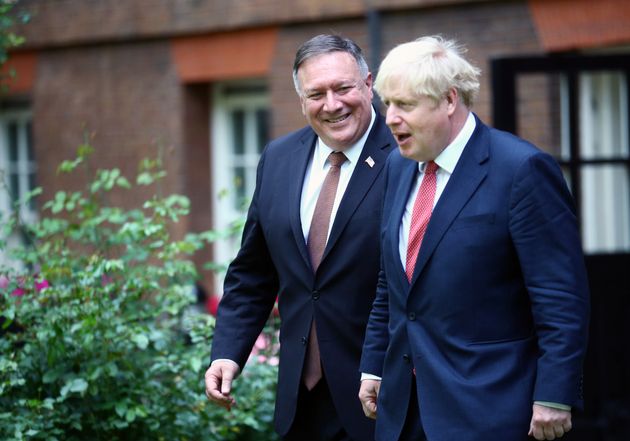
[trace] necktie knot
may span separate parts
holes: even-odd
[[[428,161],[430,162],[426,163],[424,174],[432,174],[436,173],[436,172],[439,167],[434,161]]]
[[[329,155],[328,159],[332,167],[333,166],[339,167],[347,160],[347,158],[344,153],[340,152],[333,152]]]

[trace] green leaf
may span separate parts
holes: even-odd
[[[116,185],[123,188],[129,189],[131,188],[131,184],[129,182],[125,177],[121,176],[116,179]]]
[[[46,384],[50,384],[55,382],[63,373],[63,371],[59,369],[55,369],[54,368],[47,370],[44,374],[42,378],[43,383]]]
[[[202,363],[201,359],[197,358],[198,357],[193,357],[190,361],[190,362],[193,372],[199,372],[201,368]]]
[[[3,323],[3,328],[8,328],[11,324],[15,318],[15,307],[12,305],[3,311],[1,315],[5,317],[6,319],[5,323]]]
[[[125,416],[126,421],[130,423],[134,421],[136,418],[136,414],[134,411],[134,409],[128,409]]]
[[[53,200],[51,211],[55,214],[57,214],[63,210],[65,206],[66,197],[66,193],[62,191],[58,191],[55,196],[54,201]]]
[[[57,173],[69,173],[73,171],[82,161],[81,157],[71,161],[67,160],[62,162],[59,166],[57,170]]]
[[[139,185],[149,185],[153,183],[154,181],[150,173],[146,172],[143,172],[138,175],[136,179],[136,183]]]
[[[117,402],[115,405],[115,410],[116,414],[122,418],[123,417],[124,417],[127,411],[127,404],[124,402]]]
[[[137,334],[133,335],[132,340],[141,350],[145,350],[148,346],[149,342],[149,340],[147,336],[143,334]]]
[[[78,393],[83,394],[87,390],[88,384],[84,379],[80,378],[75,378],[65,383],[60,392],[62,397],[66,396],[70,393]]]

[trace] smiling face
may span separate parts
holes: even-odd
[[[383,102],[387,107],[386,122],[396,140],[402,156],[420,162],[434,160],[454,138],[458,131],[451,118],[456,110],[457,93],[453,88],[447,96],[437,102],[433,99],[426,96],[418,96],[410,92],[400,82],[389,85],[386,90],[381,93]]]
[[[372,80],[370,73],[365,79],[361,78],[358,65],[352,55],[345,52],[337,51],[312,57],[306,60],[299,68],[297,75],[301,92],[300,96],[302,111],[310,125],[317,134],[331,148],[342,151],[348,148],[360,138],[368,128],[371,118]]]

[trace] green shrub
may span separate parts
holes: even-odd
[[[116,169],[95,171],[94,178],[83,191],[57,193],[42,208],[41,220],[33,225],[23,225],[16,215],[2,217],[3,236],[0,248],[18,266],[0,268],[0,439],[95,440],[274,440],[271,425],[277,368],[273,364],[254,356],[237,385],[238,407],[229,412],[208,403],[204,394],[203,375],[208,364],[214,317],[191,312],[195,298],[190,292],[197,276],[191,257],[196,251],[222,236],[215,232],[192,234],[177,240],[171,236],[172,226],[188,213],[189,200],[181,195],[153,196],[139,208],[125,209],[107,203],[111,192],[131,192],[137,186],[153,188],[164,174],[160,161],[143,161],[134,185]],[[81,146],[77,160],[61,163],[60,173],[72,173],[88,164],[90,146]],[[10,249],[6,238],[18,231],[28,239],[25,245]],[[267,338],[276,336],[272,325]],[[274,351],[275,345],[268,345],[266,351]]]

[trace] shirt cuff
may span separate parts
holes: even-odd
[[[237,367],[237,373],[240,374],[240,367],[235,361],[228,359],[216,359],[211,362],[211,366],[215,363],[221,361],[225,362],[225,361],[229,362],[233,364]]]
[[[573,408],[570,406],[564,404],[551,402],[541,401],[534,401],[534,404],[538,404],[539,405],[556,409],[569,411]]]
[[[372,374],[366,373],[361,373],[361,377],[360,379],[361,381],[366,380],[374,380],[381,381],[381,377]]]

